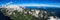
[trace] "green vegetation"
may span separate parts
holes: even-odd
[[[11,15],[10,16],[11,20],[39,20],[39,19],[35,17],[30,14],[24,13],[17,13],[17,10],[13,11],[16,13]]]
[[[16,10],[12,11],[12,14],[11,15],[7,15],[11,12],[7,12],[9,11],[5,9],[6,10],[2,10],[2,11],[5,15],[10,17],[11,20],[48,20],[48,17],[51,15],[50,12],[46,13],[42,12],[44,13],[39,12],[39,17],[31,16],[33,15],[28,13],[29,10],[25,10],[22,12],[18,12],[18,10]],[[43,16],[42,18],[40,15],[41,13]],[[27,13],[24,13],[24,11],[27,11]],[[47,16],[46,17],[46,18],[43,17]]]

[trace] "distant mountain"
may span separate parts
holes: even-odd
[[[39,7],[39,9],[36,5],[35,7],[33,6],[29,6],[25,8],[32,9],[43,10],[53,12],[55,13],[51,13],[54,15],[55,15],[55,16],[60,18],[60,8],[58,7]]]
[[[30,9],[34,9],[43,10],[47,10],[56,11],[60,11],[60,8],[56,7],[44,7],[32,6],[26,6],[26,8]]]

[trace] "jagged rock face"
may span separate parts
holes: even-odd
[[[7,7],[5,7],[6,8],[6,10],[8,10],[8,11],[4,11],[7,12],[7,16],[11,17],[13,15],[14,17],[18,17],[18,14],[19,14],[19,17],[21,15],[30,17],[28,15],[30,15],[31,14],[31,16],[37,17],[36,18],[43,18],[44,15],[44,18],[47,18],[47,11],[44,11],[44,10],[30,9],[30,10],[29,9],[25,9],[19,6],[7,6]],[[20,13],[23,13],[23,14]],[[28,13],[29,13],[29,14]],[[25,15],[24,15],[25,14]]]
[[[7,9],[4,11],[8,11],[7,14],[8,15],[12,15],[10,14],[14,13],[15,10],[17,10],[17,12],[21,12],[25,9],[24,8],[20,6],[19,6],[14,5],[10,6],[3,7]]]
[[[11,15],[12,13],[15,14],[15,12],[13,12],[17,10],[17,12],[20,12],[21,13],[22,12],[22,13],[26,13],[26,14],[29,13],[29,14],[32,14],[32,16],[39,17],[39,15],[38,15],[40,11],[40,10],[34,10],[34,9],[33,10],[31,9],[31,11],[27,9],[26,9],[26,11],[24,10],[25,8],[22,7],[20,6],[13,5],[13,6],[7,6],[7,7],[5,7],[7,11],[8,10],[7,14],[8,14],[8,16]],[[33,10],[34,10],[34,11]],[[25,12],[24,11],[25,11]],[[41,16],[42,16],[42,15]]]

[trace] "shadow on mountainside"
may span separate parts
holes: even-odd
[[[7,16],[4,16],[4,15],[0,10],[0,20],[9,20],[11,19]]]

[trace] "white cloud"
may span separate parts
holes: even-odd
[[[14,3],[12,1],[7,3],[4,5],[8,5]]]
[[[20,6],[38,6],[42,7],[40,6],[47,7],[60,7],[59,5],[55,5],[45,4],[20,4]]]
[[[12,4],[14,2],[11,1],[7,3],[1,5],[2,7],[6,7],[8,5]]]

